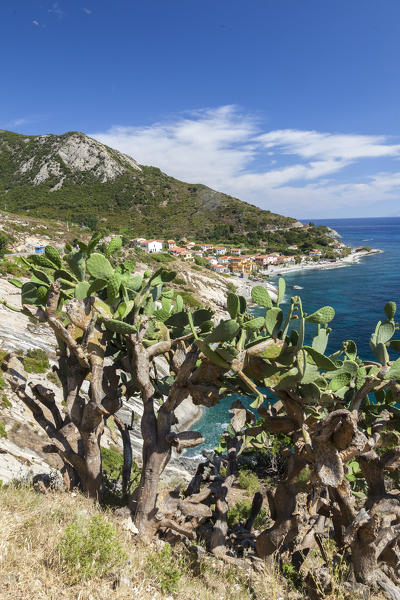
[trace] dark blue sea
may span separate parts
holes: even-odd
[[[400,309],[400,217],[394,218],[339,219],[317,220],[313,221],[318,225],[326,225],[336,230],[342,237],[342,241],[353,247],[366,246],[383,250],[383,254],[374,254],[361,259],[360,263],[343,267],[324,270],[317,269],[290,273],[285,276],[287,287],[286,304],[292,295],[301,295],[304,310],[309,314],[324,305],[332,305],[337,313],[331,324],[333,330],[330,336],[327,352],[332,353],[341,346],[341,340],[353,339],[357,344],[360,356],[365,359],[373,358],[369,345],[369,338],[379,320],[386,319],[383,309],[386,301],[395,301]],[[206,410],[202,418],[195,426],[207,438],[204,447],[209,448],[214,446],[229,421],[228,410],[232,402],[232,398],[228,398],[215,407]],[[301,286],[303,290],[294,290],[293,285]],[[197,447],[196,455],[202,448]]]

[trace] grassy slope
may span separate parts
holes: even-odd
[[[79,598],[83,600],[120,600],[130,598],[140,598],[144,600],[156,600],[167,597],[182,600],[276,600],[280,597],[289,598],[286,585],[275,578],[274,574],[250,575],[254,593],[249,592],[250,579],[248,574],[214,560],[194,562],[183,547],[162,549],[161,542],[146,547],[139,543],[126,529],[126,520],[109,511],[102,511],[82,496],[53,492],[43,495],[23,486],[18,488],[0,488],[0,598],[18,600],[53,600]],[[109,548],[106,539],[103,547],[98,543],[99,569],[103,558],[103,572],[87,578],[85,571],[90,563],[90,549],[82,545],[81,551],[77,550],[77,544],[71,544],[67,554],[60,551],[59,542],[71,524],[79,524],[79,531],[85,531],[93,517],[100,517],[101,521],[115,527],[116,535],[113,546]],[[129,585],[114,589],[115,583],[122,575]],[[125,555],[119,561],[116,549],[118,543]],[[108,565],[114,563],[113,567],[108,572]]]
[[[287,581],[278,573],[276,564],[271,568],[266,565],[261,572],[246,572],[217,560],[209,555],[195,560],[182,545],[171,547],[158,540],[145,547],[127,529],[127,515],[119,516],[109,510],[104,511],[80,494],[68,494],[61,492],[48,492],[44,495],[22,485],[18,487],[0,487],[0,600],[69,600],[77,598],[81,600],[120,600],[134,598],[145,600],[175,599],[180,600],[306,600],[303,594],[291,588]],[[336,579],[336,589],[325,600],[349,600],[349,595],[345,594],[340,579]],[[383,595],[371,593],[370,600],[384,600]]]
[[[213,190],[203,185],[188,184],[168,176],[155,167],[143,167],[142,173],[132,168],[112,181],[102,183],[90,172],[73,172],[67,168],[60,158],[56,158],[62,174],[66,176],[62,189],[48,192],[60,179],[53,177],[36,186],[31,184],[32,170],[22,174],[18,169],[20,164],[32,158],[34,167],[38,170],[40,162],[48,155],[53,142],[67,136],[50,136],[40,143],[36,136],[24,136],[10,132],[0,132],[0,209],[7,205],[7,210],[32,215],[67,219],[80,223],[95,215],[106,220],[110,228],[128,227],[138,235],[154,235],[179,236],[190,234],[205,239],[224,229],[239,233],[272,227],[290,225],[294,220],[258,208],[225,194]],[[121,162],[121,155],[114,150],[108,149],[109,153],[117,162]]]

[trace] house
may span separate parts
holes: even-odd
[[[215,246],[214,249],[214,253],[217,255],[225,255],[226,253],[226,248],[221,246]]]
[[[226,256],[219,256],[218,259],[217,258],[219,264],[223,264],[228,265],[230,261],[230,257]]]
[[[168,250],[171,250],[176,247],[176,243],[174,239],[173,241],[172,239],[167,241]]]
[[[255,262],[261,266],[265,266],[269,264],[277,264],[280,262],[281,256],[279,253],[269,253],[271,254],[262,255],[258,255],[254,257]]]
[[[203,251],[199,250],[193,250],[192,253],[193,256],[203,257]]]
[[[243,273],[250,274],[253,269],[254,263],[252,259],[243,256],[237,257],[231,256],[229,263],[230,270],[234,273]]]
[[[296,245],[290,245],[292,246],[288,246],[288,250],[298,250],[298,246]]]
[[[218,260],[214,257],[206,257],[205,260],[207,260],[209,264],[209,265],[214,266],[218,264]]]
[[[229,270],[228,266],[220,264],[216,264],[211,267],[213,271],[217,272],[218,273],[228,273],[229,271]]]
[[[163,245],[162,241],[160,240],[146,240],[145,242],[140,244],[148,253],[154,253],[162,251]]]
[[[313,250],[309,252],[309,256],[315,257],[316,256],[321,256],[322,254],[322,252],[318,250]]]
[[[175,256],[180,256],[186,253],[187,252],[186,248],[176,246],[169,250],[169,252]]]
[[[147,241],[145,240],[147,239],[143,238],[138,237],[140,238],[135,238],[130,240],[130,246],[141,246]]]
[[[259,266],[266,266],[268,263],[268,255],[257,255],[254,260],[255,260],[255,263]]]
[[[231,252],[232,255],[238,256],[242,253],[241,252],[240,248],[232,248],[230,252]]]
[[[199,245],[203,252],[208,252],[213,250],[213,246],[208,244],[199,244]]]
[[[284,256],[286,257],[282,257],[282,262],[285,264],[294,264],[295,262],[295,257],[293,256]]]
[[[186,248],[190,249],[197,244],[194,242],[189,242],[186,244]]]

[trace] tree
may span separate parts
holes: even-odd
[[[228,554],[227,493],[236,478],[238,456],[245,448],[268,449],[269,437],[283,432],[290,440],[285,473],[267,495],[273,525],[255,539],[258,556],[263,558],[288,552],[294,568],[298,569],[307,553],[317,542],[316,534],[332,530],[339,553],[350,558],[356,581],[381,587],[394,598],[398,598],[400,544],[400,497],[389,485],[397,482],[400,464],[399,407],[400,360],[390,361],[389,351],[400,352],[400,341],[392,339],[399,327],[395,320],[396,306],[392,301],[385,305],[385,320],[379,322],[369,341],[377,361],[361,360],[353,340],[344,341],[335,353],[325,354],[335,310],[327,305],[311,314],[305,314],[300,297],[294,296],[286,313],[280,306],[285,293],[285,280],[279,279],[277,300],[274,304],[263,285],[252,288],[252,299],[265,313],[255,318],[247,309],[246,299],[231,292],[227,296],[228,317],[215,325],[209,308],[191,309],[168,287],[176,274],[165,269],[142,275],[132,274],[134,265],[126,261],[113,266],[113,254],[119,243],[113,238],[104,255],[96,251],[97,237],[60,257],[54,248],[47,247],[45,256],[32,256],[26,261],[33,274],[31,281],[21,286],[23,310],[32,315],[29,305],[38,307],[37,318],[46,320],[55,332],[60,350],[58,372],[64,388],[65,414],[64,418],[46,389],[15,384],[15,388],[52,440],[53,448],[63,459],[71,483],[75,477],[88,495],[101,498],[102,474],[99,447],[105,419],[116,414],[122,393],[128,396],[139,391],[142,402],[143,463],[140,484],[129,499],[133,517],[141,535],[150,538],[158,529],[173,530],[191,540],[207,531],[208,548],[229,562],[236,560]],[[199,431],[175,432],[176,409],[190,396],[195,404],[211,406],[238,390],[249,398],[262,418],[257,424],[254,413],[236,401],[232,406],[231,430],[225,437],[227,454],[209,460],[212,476],[201,464],[183,499],[170,495],[168,513],[162,515],[157,504],[158,481],[175,447],[178,451],[198,445],[203,439]],[[157,376],[157,358],[163,356],[169,366],[169,375],[161,379]],[[131,456],[128,437],[123,435],[126,474]],[[315,329],[311,345],[305,343],[305,327]],[[85,377],[91,378],[87,397],[80,388]],[[44,418],[40,403],[50,408],[53,421]],[[259,494],[253,501],[252,519],[261,506]],[[308,502],[298,503],[298,496],[307,490]],[[316,571],[308,585],[321,581]],[[220,467],[224,460],[226,468],[223,475]],[[246,535],[251,536],[251,518]],[[114,357],[105,364],[105,355]]]
[[[4,257],[8,250],[8,242],[9,240],[7,235],[3,233],[0,232],[0,259]]]

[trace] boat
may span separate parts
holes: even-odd
[[[293,285],[293,289],[300,290],[304,288],[302,287],[297,285]]]

